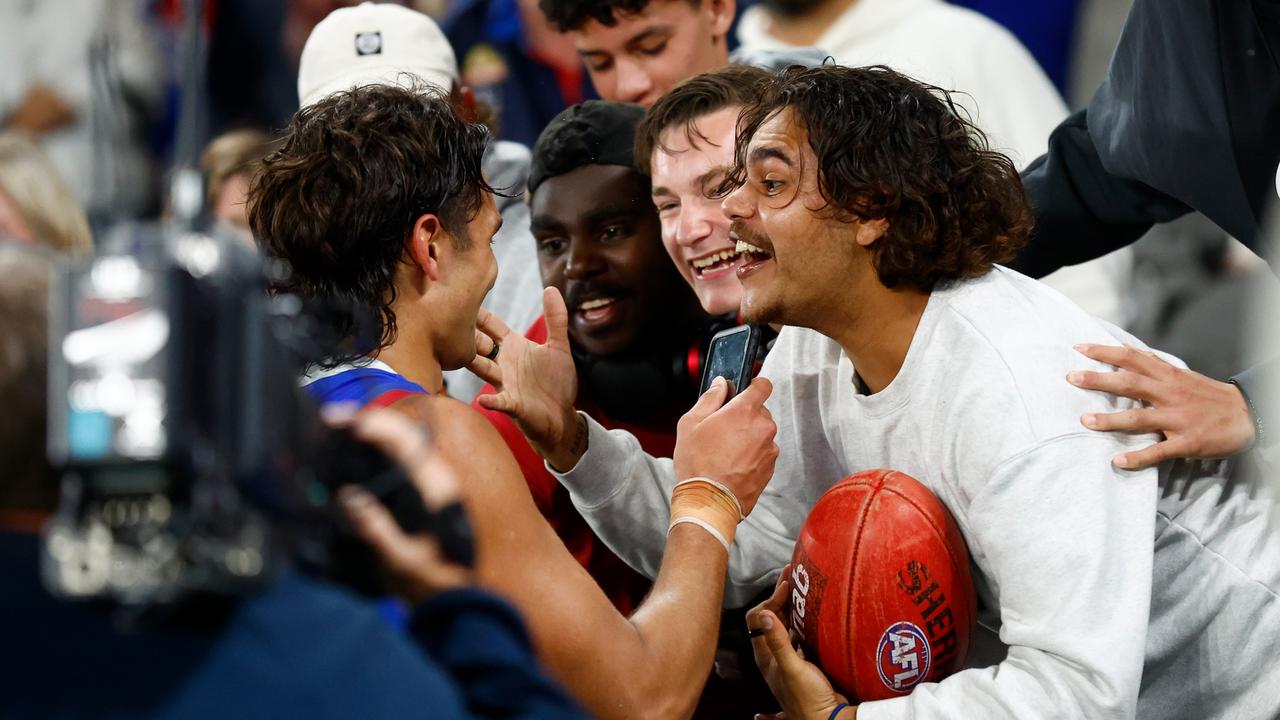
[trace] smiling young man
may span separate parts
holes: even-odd
[[[729,61],[727,37],[737,5],[731,0],[539,0],[542,11],[555,28],[572,36],[597,92],[604,99],[650,105],[675,84],[689,76],[726,66]]]
[[[535,146],[530,184],[530,212],[542,281],[562,293],[569,311],[568,333],[575,361],[578,391],[572,405],[606,427],[624,429],[636,436],[647,453],[667,457],[674,451],[676,422],[696,399],[697,379],[675,373],[690,350],[706,341],[709,320],[662,250],[658,220],[649,196],[649,182],[637,170],[633,155],[636,125],[645,111],[634,104],[592,101],[566,109],[544,130]],[[506,414],[488,410],[479,398],[476,404],[500,432],[520,464],[536,504],[568,548],[623,614],[631,614],[646,594],[651,583],[622,562],[594,536],[536,452]],[[549,337],[545,318],[539,318],[525,336],[541,344]],[[494,392],[487,386],[479,396]]]
[[[672,261],[709,314],[738,314],[742,290],[735,271],[742,261],[730,232],[730,222],[721,209],[720,185],[734,165],[733,151],[736,124],[740,109],[755,98],[758,89],[772,75],[763,69],[738,64],[691,78],[675,87],[650,108],[637,131],[636,155],[641,169],[651,177],[652,199],[661,222],[663,243]]]

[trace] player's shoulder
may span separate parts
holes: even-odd
[[[957,282],[935,293],[938,314],[930,342],[949,348],[947,360],[948,376],[957,379],[957,390],[972,389],[966,403],[1023,408],[1034,435],[1042,438],[1080,430],[1079,415],[1085,412],[1110,412],[1138,405],[1135,401],[1107,394],[1082,391],[1066,381],[1067,373],[1077,370],[1109,371],[1110,367],[1087,358],[1074,348],[1078,344],[1127,345],[1146,350],[1141,341],[1107,322],[1093,317],[1053,288],[1009,269],[998,267],[981,278]]]
[[[437,446],[470,447],[480,452],[493,447],[506,447],[493,425],[480,411],[461,401],[444,395],[430,394],[419,394],[405,397],[390,406],[394,410],[402,413],[426,426]]]

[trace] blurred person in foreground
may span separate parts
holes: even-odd
[[[1036,218],[1036,228],[1016,265],[1036,277],[1128,246],[1155,225],[1198,211],[1279,269],[1280,260],[1264,246],[1262,228],[1268,207],[1276,203],[1280,188],[1280,9],[1273,3],[1136,1],[1131,9],[1106,78],[1086,108],[1067,119],[1053,133],[1048,151],[1024,171],[1024,181]],[[1113,458],[1119,468],[1149,467],[1174,457],[1219,458],[1240,454],[1253,447],[1273,448],[1280,433],[1280,417],[1268,416],[1264,408],[1280,395],[1280,359],[1273,359],[1222,382],[1126,347],[1084,345],[1079,350],[1088,358],[1114,366],[1119,372],[1073,371],[1067,380],[1084,389],[1112,392],[1143,401],[1144,407],[1129,412],[1090,414],[1080,418],[1085,427],[1099,431],[1162,433],[1161,441]]]
[[[255,594],[221,603],[207,602],[131,628],[122,627],[117,607],[107,603],[76,603],[53,597],[40,583],[40,530],[58,503],[58,481],[46,461],[48,290],[54,266],[44,255],[23,246],[0,242],[0,330],[8,351],[0,355],[0,393],[9,404],[0,422],[0,460],[7,472],[0,489],[0,573],[7,579],[0,603],[4,633],[15,652],[6,653],[0,679],[6,717],[276,718],[301,712],[316,718],[401,718],[419,715],[448,718],[580,718],[579,710],[540,672],[522,622],[506,604],[473,587],[470,570],[443,560],[434,539],[400,534],[393,521],[365,491],[348,487],[340,497],[357,530],[384,551],[389,571],[402,579],[403,596],[414,608],[408,637],[389,627],[370,603],[341,587],[288,570]],[[399,416],[371,414],[355,420],[354,432],[402,463],[434,508],[455,501],[457,481],[452,467],[421,450],[421,431]]]
[[[356,302],[375,308],[381,321],[375,349],[332,358],[306,377],[306,389],[320,402],[347,400],[364,407],[384,405],[425,422],[443,459],[466,471],[460,492],[476,528],[479,582],[512,600],[529,622],[539,656],[592,715],[607,718],[675,718],[691,713],[712,665],[728,556],[736,527],[769,477],[776,453],[773,424],[763,405],[771,386],[759,381],[727,403],[723,382],[707,393],[679,422],[674,460],[682,484],[673,490],[663,524],[669,527],[662,566],[650,595],[629,618],[621,616],[539,513],[519,467],[495,429],[473,408],[441,394],[443,370],[468,365],[488,377],[505,350],[475,328],[492,324],[481,303],[497,272],[490,240],[502,222],[479,164],[488,140],[485,127],[465,122],[439,90],[413,91],[393,86],[366,86],[336,93],[299,111],[286,132],[280,149],[268,157],[251,190],[250,224],[270,255],[284,260],[292,270],[282,286],[305,297]],[[541,347],[563,359],[565,373],[574,373],[567,338],[568,312],[558,292],[549,288],[543,297],[549,336],[564,340]],[[733,452],[708,455],[701,450],[731,421]]]
[[[0,238],[45,245],[65,255],[84,255],[93,252],[93,243],[88,223],[83,211],[55,168],[40,149],[23,134],[3,131],[0,135]]]
[[[370,84],[413,86],[424,83],[445,92],[464,117],[479,120],[482,108],[470,87],[461,83],[454,50],[438,25],[427,15],[395,4],[367,2],[333,11],[314,28],[307,40],[300,61],[297,86],[300,105],[306,107],[337,91]],[[529,211],[524,196],[530,170],[530,149],[515,142],[495,140],[486,149],[480,164],[488,181],[502,193],[494,196],[504,223],[492,244],[498,267],[498,278],[481,306],[515,327],[528,327],[541,314],[541,283],[538,271],[535,244],[529,232]],[[484,384],[471,373],[458,369],[445,374],[450,395],[468,403]]]
[[[922,481],[951,510],[970,548],[984,627],[998,631],[1005,653],[934,684],[919,684],[905,697],[844,708],[835,693],[794,653],[778,614],[789,589],[783,577],[772,600],[750,618],[765,675],[789,718],[1008,717],[1272,717],[1278,710],[1274,633],[1243,650],[1237,640],[1280,623],[1280,496],[1246,464],[1175,462],[1135,473],[1110,466],[1110,455],[1150,439],[1084,431],[1076,421],[1080,412],[1136,408],[1135,402],[1102,394],[1080,394],[1060,380],[1078,357],[1062,339],[1139,341],[1088,315],[1056,291],[998,264],[1014,257],[1030,228],[1030,213],[1013,163],[992,149],[939,89],[921,85],[889,69],[832,67],[787,70],[768,83],[739,119],[734,168],[723,205],[747,261],[738,271],[745,320],[785,325],[761,372],[777,389],[768,402],[779,426],[777,472],[738,535],[729,580],[734,593],[750,595],[771,584],[792,556],[795,539],[810,508],[835,481],[860,468],[892,467]],[[663,547],[663,526],[653,520],[671,483],[669,462],[647,457],[616,435],[592,435],[576,466],[561,476],[596,532],[640,568]],[[540,348],[507,340],[503,348],[512,379],[554,373],[554,357]],[[708,440],[708,450],[740,433],[732,428]]]

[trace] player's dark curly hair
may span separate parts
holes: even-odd
[[[1016,168],[1007,157],[990,149],[984,134],[962,115],[947,91],[917,82],[884,66],[861,68],[830,66],[809,69],[793,65],[765,84],[758,100],[746,108],[739,120],[735,170],[729,182],[740,183],[744,181],[747,144],[758,129],[776,114],[789,109],[795,121],[804,128],[817,159],[820,190],[835,217],[849,221],[886,219],[889,229],[869,249],[880,280],[888,288],[903,286],[929,292],[939,281],[982,276],[996,263],[1008,263],[1025,243],[1033,220]]]
[[[411,90],[393,86],[366,86],[335,94],[296,113],[277,149],[265,158],[251,185],[248,201],[251,230],[267,253],[288,262],[289,274],[276,288],[308,298],[375,308],[382,323],[379,349],[394,342],[396,327],[392,305],[396,298],[395,273],[416,220],[424,214],[436,214],[460,251],[472,245],[466,226],[478,210],[485,192],[494,192],[481,173],[481,158],[489,138],[485,126],[463,122],[444,95],[428,87]],[[338,330],[354,333],[353,326]]]
[[[568,32],[578,30],[590,20],[594,20],[608,27],[614,26],[617,22],[617,15],[627,15],[641,12],[650,4],[651,0],[539,0],[539,8],[554,28],[560,32]],[[696,7],[702,0],[685,0]]]
[[[698,119],[726,108],[746,106],[758,97],[760,87],[773,76],[768,70],[752,66],[731,65],[718,70],[698,75],[681,82],[661,97],[646,113],[636,131],[635,156],[637,167],[646,175],[651,174],[650,159],[655,148],[668,149],[661,145],[660,137],[668,128],[682,126],[689,143],[705,143],[709,140],[700,134],[694,125]]]

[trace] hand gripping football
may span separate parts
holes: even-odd
[[[838,689],[857,702],[885,699],[907,694],[919,683],[939,681],[963,667],[975,621],[976,601],[965,541],[948,511],[924,485],[903,473],[882,469],[859,472],[837,483],[818,500],[802,527],[790,567],[790,621],[808,660],[815,662]]]

